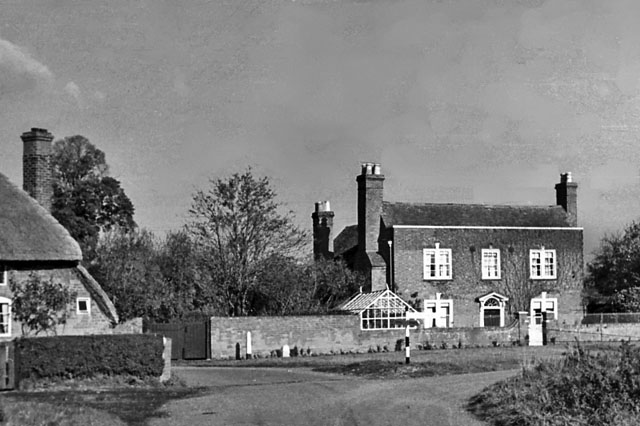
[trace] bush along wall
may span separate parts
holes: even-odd
[[[162,336],[136,334],[130,335],[61,336],[30,338],[20,338],[15,340],[16,363],[16,377],[18,381],[26,379],[34,380],[45,379],[83,379],[101,376],[132,376],[142,379],[161,376],[164,367],[163,352],[163,340]]]

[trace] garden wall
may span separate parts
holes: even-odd
[[[575,326],[559,325],[555,327],[551,325],[548,331],[549,338],[555,338],[556,342],[595,341],[640,340],[640,324],[636,323],[626,323],[608,324],[591,324]]]
[[[395,350],[398,344],[402,347],[405,335],[405,329],[388,330],[360,330],[359,315],[327,315],[322,316],[250,317],[211,317],[211,357],[216,358],[234,358],[238,346],[240,356],[244,357],[246,353],[246,340],[247,332],[251,332],[252,340],[252,355],[257,356],[268,356],[286,344],[292,349],[296,347],[301,351],[322,354],[346,352],[366,352],[370,350]],[[428,343],[436,347],[481,346],[513,344],[526,336],[526,327],[517,322],[508,327],[502,328],[475,328],[419,329],[411,331],[412,348]]]

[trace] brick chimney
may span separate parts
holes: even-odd
[[[385,177],[381,173],[380,164],[368,163],[363,163],[361,169],[361,173],[356,179],[358,186],[358,198],[357,202],[358,218],[358,245],[359,251],[372,252],[378,252],[378,240],[380,229],[380,219],[382,211],[383,195],[383,184]]]
[[[562,206],[567,213],[569,222],[571,226],[577,226],[577,183],[573,182],[571,172],[560,174],[560,183],[555,185],[556,195],[556,204]]]
[[[333,238],[332,234],[333,230],[333,221],[334,213],[331,209],[329,201],[321,201],[315,203],[315,210],[312,214],[313,228],[313,249],[314,259],[318,260],[323,258],[328,259],[332,258],[333,246]]]
[[[50,161],[51,155],[51,143],[54,136],[45,129],[36,128],[32,128],[31,131],[23,133],[20,138],[23,140],[23,189],[33,197],[42,206],[50,212],[53,192]]]

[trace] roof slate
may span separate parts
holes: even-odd
[[[411,226],[462,226],[539,227],[570,227],[565,210],[560,206],[524,206],[502,205],[468,204],[441,204],[397,203],[383,202],[383,211],[382,216],[386,226],[400,225]]]
[[[81,249],[65,228],[44,208],[40,205],[24,191],[9,181],[7,177],[0,173],[0,260],[7,261],[80,261],[82,257]]]

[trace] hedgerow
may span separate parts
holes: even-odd
[[[131,376],[140,378],[159,377],[162,373],[165,362],[162,358],[163,348],[163,340],[161,336],[137,334],[131,335],[60,336],[33,338],[20,338],[15,340],[17,361],[16,366],[18,380],[56,378],[70,379],[91,378],[99,376]]]
[[[498,383],[486,389],[471,401],[470,408],[477,416],[494,425],[507,426],[546,425],[550,426],[579,425],[637,425],[640,417],[640,349],[632,346],[628,343],[624,343],[616,350],[592,354],[578,346],[565,356],[564,360],[544,362],[531,369],[523,369],[522,374],[504,382]]]

